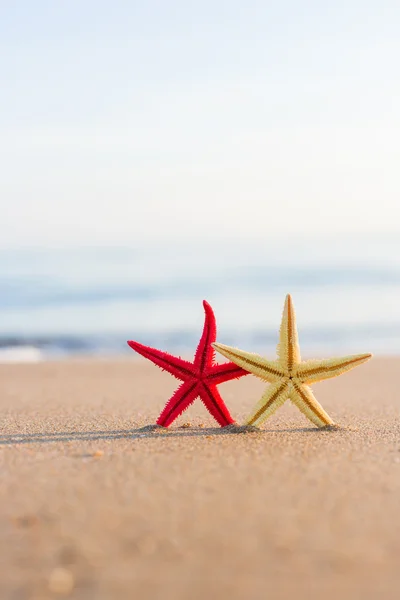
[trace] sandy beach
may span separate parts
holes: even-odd
[[[78,599],[218,599],[311,598],[392,599],[400,597],[400,397],[396,381],[400,358],[376,358],[352,372],[313,387],[317,398],[341,428],[333,431],[316,430],[289,402],[257,434],[229,434],[217,428],[198,400],[166,433],[146,433],[139,428],[154,422],[177,381],[143,360],[76,361],[54,362],[26,365],[0,365],[0,471],[1,541],[0,596],[2,600],[34,600],[67,597]],[[233,416],[241,422],[259,398],[265,384],[251,376],[219,386]]]

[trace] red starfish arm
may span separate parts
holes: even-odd
[[[199,388],[199,395],[207,409],[210,413],[221,426],[222,427],[235,423],[226,406],[215,385],[208,385],[204,383]]]
[[[178,379],[181,380],[187,380],[192,377],[194,371],[192,363],[162,351],[146,346],[134,341],[127,341],[129,346],[144,357],[150,360],[162,369],[167,371]]]
[[[198,384],[196,380],[192,382],[185,382],[178,388],[169,400],[160,415],[157,421],[157,424],[162,426],[167,427],[195,400],[198,395]]]
[[[217,385],[224,382],[229,380],[236,379],[249,374],[249,372],[243,369],[232,362],[214,365],[207,376],[207,382],[212,385]]]
[[[212,309],[208,302],[204,300],[203,305],[205,313],[205,318],[203,330],[201,338],[195,353],[194,364],[199,370],[200,373],[203,372],[206,366],[213,364],[215,356],[215,351],[211,345],[216,339],[216,320]]]

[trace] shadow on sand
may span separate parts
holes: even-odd
[[[54,443],[59,442],[82,441],[114,440],[121,439],[162,439],[190,437],[199,437],[229,435],[254,435],[258,436],[268,434],[289,432],[294,433],[305,432],[314,434],[329,431],[338,431],[339,427],[329,427],[318,429],[314,427],[262,429],[243,426],[233,426],[209,428],[193,427],[165,428],[151,425],[146,427],[128,429],[112,430],[72,431],[49,433],[12,434],[0,435],[0,446],[10,446],[23,444]]]

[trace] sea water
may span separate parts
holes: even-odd
[[[204,318],[202,300],[207,299],[213,307],[217,317],[219,341],[273,357],[285,295],[292,294],[297,314],[301,346],[304,356],[362,352],[391,354],[400,352],[400,241],[395,237],[361,237],[284,239],[267,236],[265,240],[183,241],[132,244],[128,246],[64,248],[3,248],[0,252],[0,360],[35,360],[42,358],[81,354],[110,355],[132,352],[125,343],[129,338],[183,355],[191,355],[200,336]]]

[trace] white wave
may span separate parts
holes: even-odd
[[[44,358],[42,352],[38,348],[31,346],[27,346],[21,347],[15,346],[17,347],[10,347],[0,348],[0,363],[33,363],[40,362]]]

